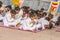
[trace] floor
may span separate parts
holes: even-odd
[[[6,28],[4,28],[0,27],[0,40],[60,40],[60,32],[56,32],[56,31],[52,29],[53,30],[46,30],[35,33],[24,31],[17,30]]]

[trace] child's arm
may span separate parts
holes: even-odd
[[[12,19],[10,15],[7,15],[6,18],[8,22],[13,22],[15,20],[13,19]]]
[[[19,13],[19,17],[21,17],[23,14],[23,10],[21,9]]]
[[[9,23],[9,25],[13,25],[16,26],[20,21],[21,20],[18,19],[14,20],[14,21]]]
[[[29,21],[29,19],[28,21],[27,19],[25,23],[27,27],[32,27],[34,23]]]
[[[13,22],[14,20],[15,19],[7,18],[6,18],[8,22]]]

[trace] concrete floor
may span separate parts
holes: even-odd
[[[29,32],[25,31],[16,30],[5,28],[1,28],[0,26],[0,40],[60,40],[60,32],[56,32],[56,31],[52,29],[53,30],[46,30],[36,33]]]

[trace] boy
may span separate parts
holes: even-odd
[[[45,18],[41,18],[42,15],[40,13],[40,19],[39,17],[38,23],[41,24],[42,29],[45,29],[45,25],[49,25],[49,23]]]
[[[47,18],[46,16],[46,20],[48,20],[49,24],[49,29],[53,28],[55,25],[54,19],[52,14],[49,14]]]
[[[16,15],[16,17],[18,20],[21,16],[22,18],[23,12],[23,10],[18,7],[15,7]]]
[[[3,22],[4,22],[4,26],[16,26],[19,22],[19,20],[15,18],[16,13],[15,10],[11,10],[10,13],[11,13],[10,16],[12,16],[8,19],[7,20],[7,16],[5,16]]]
[[[12,9],[11,5],[7,5],[6,8],[6,12],[8,12]]]
[[[15,26],[19,27],[23,24],[28,17],[27,16],[25,12],[24,12],[21,18],[20,19],[20,23],[19,23]]]
[[[5,15],[5,17],[6,15],[8,20],[11,16],[10,12],[12,8],[11,5],[7,5],[9,6],[6,6]]]
[[[4,9],[2,8],[0,8],[0,22],[3,22],[4,13]]]
[[[25,30],[29,30],[34,31],[36,29],[35,24],[36,24],[34,20],[34,15],[32,13],[32,16],[31,14],[29,19],[28,17],[20,28],[21,29]]]
[[[41,22],[39,21],[41,17],[41,15],[40,14],[36,14],[35,20],[36,24],[35,27],[36,25],[36,30],[42,30],[43,27],[42,26]]]

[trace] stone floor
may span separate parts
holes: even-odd
[[[46,30],[36,33],[29,32],[25,31],[16,30],[7,28],[1,28],[0,26],[0,40],[60,40],[60,32],[56,32],[56,31],[52,29],[53,30]]]

